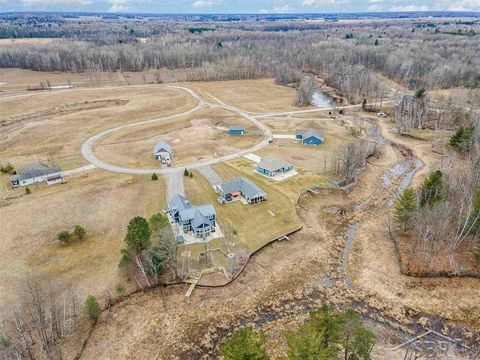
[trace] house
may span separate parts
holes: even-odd
[[[322,130],[308,129],[306,130],[298,130],[295,135],[296,139],[300,140],[302,144],[315,145],[319,145],[324,143],[325,142],[324,138],[324,134]]]
[[[260,202],[266,201],[268,195],[254,183],[248,179],[244,177],[238,177],[233,180],[216,185],[215,188],[216,191],[220,196],[218,200],[221,204],[228,202],[233,201],[242,197],[247,203],[252,204]]]
[[[64,182],[63,173],[59,166],[55,166],[49,167],[47,165],[39,164],[32,164],[34,165],[29,165],[17,170],[16,174],[10,177],[10,182],[13,187],[23,186],[27,186],[31,184],[38,183],[45,181],[49,185]]]
[[[272,177],[278,174],[286,173],[293,170],[293,165],[283,160],[270,156],[264,156],[256,166],[256,171],[263,175],[267,176]]]
[[[171,146],[167,143],[163,141],[162,141],[155,145],[153,152],[153,155],[155,159],[155,160],[159,161],[163,164],[171,164],[171,162],[173,158],[173,154]]]
[[[246,131],[244,126],[238,125],[233,125],[229,127],[229,134],[232,135],[244,135]]]
[[[181,229],[184,233],[192,233],[196,238],[205,239],[213,232],[215,232],[216,222],[216,213],[214,207],[210,204],[194,206],[190,203],[188,199],[181,195],[176,195],[170,200],[168,212],[172,218],[174,222],[178,224]]]

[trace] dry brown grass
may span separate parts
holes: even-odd
[[[102,130],[127,123],[150,119],[183,111],[194,106],[194,101],[189,95],[182,91],[167,88],[163,86],[152,85],[152,86],[112,89],[107,91],[103,89],[76,90],[57,93],[43,93],[39,95],[0,101],[0,121],[9,124],[3,128],[0,149],[3,159],[7,159],[17,166],[34,162],[52,160],[58,163],[66,169],[88,164],[80,155],[81,144],[87,139],[96,133]],[[91,109],[85,109],[87,102],[104,100],[104,106]]]
[[[243,110],[260,113],[280,110],[293,109],[297,108],[294,104],[296,95],[296,91],[292,88],[280,86],[275,84],[273,79],[258,79],[256,80],[240,80],[230,81],[202,82],[186,83],[186,85],[199,92],[205,100],[214,103],[217,101],[208,94],[210,94],[224,103],[237,107]]]
[[[257,128],[244,118],[222,109],[205,109],[182,118],[176,118],[169,120],[122,130],[113,133],[101,139],[94,144],[94,152],[101,159],[114,164],[129,167],[157,167],[159,162],[154,160],[152,154],[153,146],[161,140],[167,141],[172,147],[174,154],[173,162],[175,166],[188,164],[196,161],[214,158],[234,153],[238,151],[252,146],[261,141],[262,137]],[[231,136],[222,127],[236,124],[243,125],[247,128],[247,135],[241,136]]]
[[[334,165],[334,156],[343,146],[355,140],[354,138],[346,127],[342,126],[340,120],[326,118],[319,116],[304,119],[302,118],[273,118],[264,120],[264,123],[269,126],[274,134],[294,134],[298,130],[309,128],[323,130],[325,135],[325,143],[319,146],[309,145],[303,145],[296,140],[288,139],[275,139],[273,143],[257,153],[262,156],[268,155],[277,157],[287,161],[299,168],[316,173],[326,173]]]
[[[166,207],[165,182],[163,178],[158,181],[152,181],[147,177],[126,176],[95,170],[89,173],[69,179],[68,184],[51,186],[43,185],[31,186],[32,195],[24,195],[24,189],[15,190],[16,194],[21,196],[0,204],[0,225],[2,232],[0,239],[0,248],[2,255],[0,262],[0,285],[1,301],[7,301],[24,278],[29,273],[50,279],[73,284],[81,297],[90,293],[100,294],[113,288],[119,279],[117,266],[127,223],[134,216],[149,216]],[[59,244],[55,236],[62,230],[71,231],[76,224],[84,226],[88,234],[84,240],[67,245]]]

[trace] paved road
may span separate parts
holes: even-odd
[[[186,168],[193,169],[197,169],[204,166],[231,160],[259,150],[268,145],[269,141],[273,136],[271,130],[253,116],[241,110],[231,106],[222,104],[213,104],[205,103],[199,95],[189,88],[178,86],[169,86],[169,87],[188,92],[193,97],[197,100],[197,105],[193,108],[184,112],[160,118],[148,120],[120,126],[102,131],[90,138],[82,144],[81,151],[82,156],[95,166],[110,171],[120,173],[145,175],[155,172],[158,174],[170,174],[178,171],[182,171]],[[261,130],[265,134],[264,138],[261,142],[250,148],[228,155],[212,159],[204,160],[178,167],[172,167],[163,169],[153,168],[146,168],[142,169],[117,166],[106,162],[96,157],[93,152],[92,147],[97,140],[116,131],[127,128],[164,121],[170,119],[187,115],[206,107],[221,108],[233,112],[243,117],[251,122]]]
[[[73,175],[86,171],[91,170],[96,168],[97,167],[91,164],[89,165],[88,165],[73,169],[69,170],[63,171],[63,175],[65,176],[69,176]]]
[[[167,199],[169,200],[173,198],[174,196],[179,195],[185,196],[184,187],[184,176],[183,171],[179,170],[178,171],[170,173],[167,176]]]
[[[362,106],[362,104],[358,104],[356,105],[352,105],[332,107],[319,108],[300,110],[296,110],[280,112],[269,113],[261,114],[255,114],[254,116],[257,118],[263,118],[281,116],[288,116],[297,114],[317,112],[325,111],[329,111],[342,108],[343,109],[357,108]],[[384,101],[383,104],[384,105],[390,104],[396,102],[392,100],[393,101]],[[369,105],[376,105],[374,104],[366,104]]]
[[[216,171],[209,165],[198,168],[198,170],[209,182],[212,186],[215,185],[222,183],[224,181]]]

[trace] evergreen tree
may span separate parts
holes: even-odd
[[[406,189],[396,200],[393,207],[394,211],[393,213],[395,221],[398,225],[402,226],[405,231],[410,225],[411,220],[413,215],[416,211],[418,207],[416,195],[414,189]]]
[[[437,170],[431,174],[428,178],[424,180],[421,186],[420,197],[420,206],[423,207],[427,205],[432,205],[437,202],[441,200],[443,195],[443,175],[441,171]]]
[[[151,233],[148,221],[144,218],[137,216],[130,220],[127,229],[127,233],[125,237],[125,241],[127,244],[128,249],[132,251],[136,254],[143,250],[148,248],[151,244],[150,239]]]
[[[250,326],[238,331],[218,349],[224,360],[267,360],[270,358],[265,348],[265,338],[263,332],[255,332]]]
[[[365,328],[358,313],[348,308],[344,313],[340,315],[342,326],[340,343],[343,349],[343,359],[370,359],[370,354],[375,343],[375,337],[372,332]]]
[[[88,315],[91,320],[96,321],[99,317],[101,313],[101,310],[98,301],[94,296],[90,295],[86,298],[85,305],[85,309]]]
[[[367,101],[365,98],[362,103],[362,110],[365,111],[367,110]]]
[[[462,153],[469,151],[473,144],[473,140],[475,128],[472,126],[464,128],[464,127],[459,128],[449,139],[449,145],[458,151]]]
[[[151,177],[151,180],[155,181],[158,180],[158,175],[155,173],[153,173]]]

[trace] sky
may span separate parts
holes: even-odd
[[[307,13],[330,12],[395,11],[436,11],[440,10],[461,11],[480,11],[480,0],[422,0],[418,1],[410,0],[0,0],[0,12],[15,11],[76,11],[99,12],[136,12],[159,13]]]

